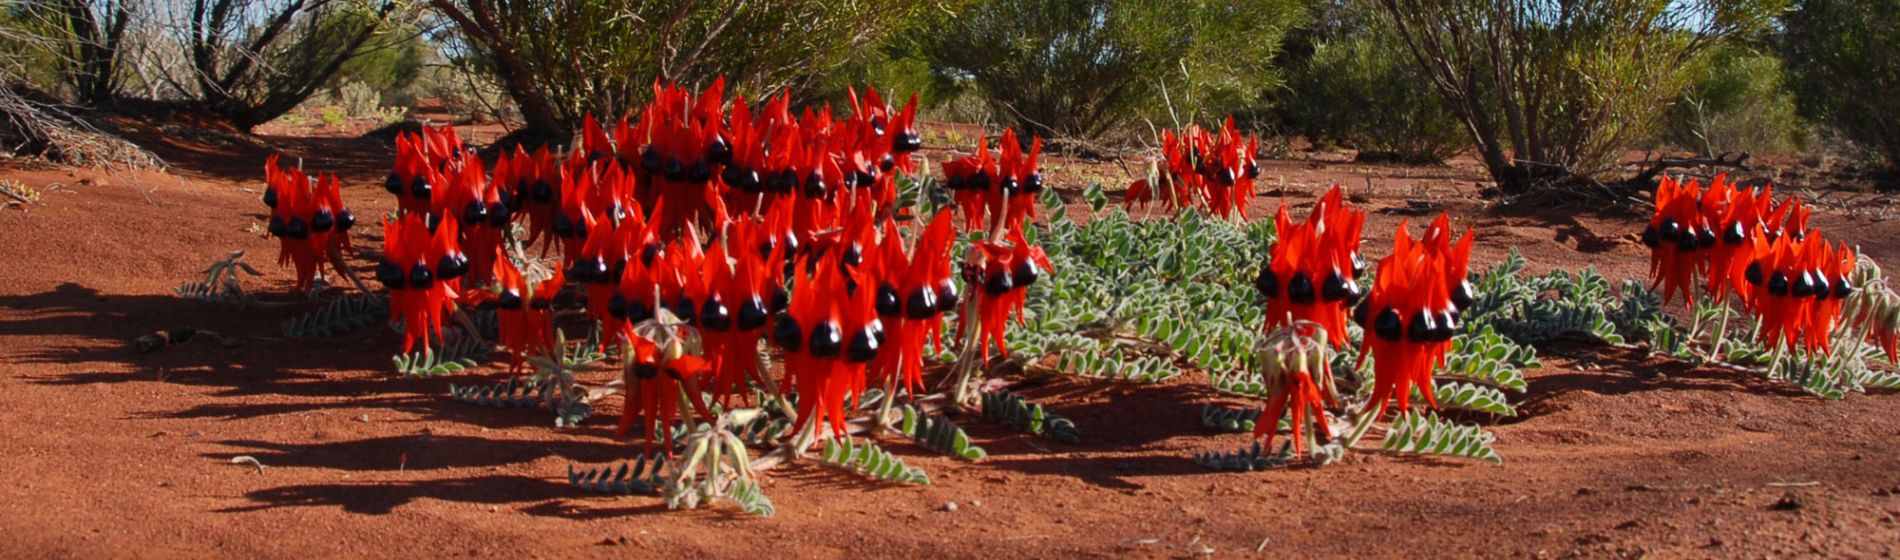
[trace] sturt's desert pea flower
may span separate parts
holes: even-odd
[[[622,439],[636,434],[645,440],[643,454],[650,454],[656,440],[663,440],[662,450],[670,457],[674,448],[675,425],[678,421],[681,400],[686,400],[701,420],[710,422],[714,417],[701,399],[700,382],[710,367],[702,357],[684,353],[682,344],[668,336],[664,344],[637,337],[630,341],[623,363],[624,403],[616,435]],[[665,329],[678,329],[666,325]]]
[[[320,174],[314,187],[310,178],[299,170],[279,167],[279,156],[273,155],[266,162],[266,183],[264,201],[271,210],[266,231],[280,242],[279,263],[293,265],[296,275],[295,290],[308,291],[331,252],[351,249],[349,233],[356,221],[355,215],[342,203],[340,182],[334,175]]]
[[[510,372],[519,374],[528,355],[554,355],[556,340],[553,319],[553,300],[565,281],[560,271],[555,271],[552,277],[538,282],[529,282],[512,260],[504,257],[495,260],[492,272],[496,281],[489,289],[474,291],[467,303],[494,308],[497,316],[499,346],[509,355]]]
[[[1024,220],[1035,218],[1035,199],[1046,187],[1038,162],[1043,143],[1039,136],[1032,138],[1030,148],[1025,152],[1014,130],[1005,129],[1000,141],[1000,153],[992,154],[986,146],[987,140],[979,137],[976,154],[943,163],[946,185],[952,191],[956,205],[963,216],[966,230],[987,231],[1000,222],[1005,231],[1012,232],[1020,229]]]
[[[1336,186],[1319,200],[1305,222],[1292,222],[1283,204],[1275,218],[1279,239],[1270,251],[1270,259],[1254,278],[1254,286],[1268,301],[1262,330],[1270,331],[1300,320],[1318,323],[1335,347],[1346,343],[1345,330],[1348,309],[1364,296],[1357,279],[1367,266],[1359,253],[1365,213],[1348,207],[1341,189]]]
[[[389,289],[391,320],[402,320],[404,340],[403,352],[408,354],[419,340],[423,348],[429,348],[431,339],[440,339],[443,317],[454,312],[459,295],[453,283],[468,272],[468,260],[457,244],[458,231],[455,221],[444,221],[431,233],[421,214],[406,214],[385,223],[384,260],[378,265],[376,278]]]
[[[895,377],[896,387],[909,391],[913,396],[923,387],[922,368],[926,341],[932,343],[935,350],[941,351],[943,313],[952,309],[956,302],[953,297],[947,307],[939,296],[939,286],[952,285],[950,292],[955,295],[954,280],[950,273],[950,251],[955,235],[953,217],[948,209],[939,212],[923,230],[907,254],[894,222],[887,221],[878,252],[879,281],[876,287],[876,310],[887,330],[887,344],[872,365],[872,383],[884,384]]]
[[[841,258],[807,255],[799,258],[792,269],[797,272],[788,309],[772,323],[772,341],[783,350],[786,372],[784,383],[797,390],[799,396],[796,431],[801,432],[809,425],[821,432],[827,424],[835,437],[845,437],[846,431],[845,403],[863,390],[867,363],[876,358],[884,341],[884,328],[876,316],[873,291],[863,279],[851,277],[861,273],[846,266]]]
[[[1163,209],[1171,213],[1197,206],[1213,216],[1234,219],[1246,219],[1245,211],[1253,198],[1255,181],[1260,173],[1257,158],[1258,138],[1241,136],[1231,115],[1219,130],[1211,132],[1195,124],[1180,132],[1162,131],[1162,156],[1155,178],[1134,181],[1125,195],[1124,206],[1131,208],[1147,205],[1159,199]]]
[[[976,298],[976,317],[959,313],[957,335],[962,336],[967,328],[974,326],[977,356],[986,356],[991,346],[1006,358],[1008,350],[1005,340],[1009,319],[1013,316],[1021,321],[1027,288],[1037,282],[1042,274],[1054,272],[1047,254],[1039,247],[1031,245],[1020,231],[1014,231],[1003,243],[978,242],[967,255],[962,267],[962,275],[966,285],[971,286]]]
[[[1432,373],[1443,363],[1459,324],[1460,308],[1452,294],[1468,289],[1457,272],[1467,269],[1473,235],[1469,230],[1454,246],[1448,216],[1441,215],[1418,241],[1411,238],[1403,221],[1399,226],[1393,253],[1380,261],[1372,288],[1354,313],[1354,320],[1365,329],[1361,359],[1369,357],[1374,361],[1374,388],[1369,402],[1376,403],[1375,415],[1382,415],[1389,401],[1396,399],[1399,413],[1409,410],[1412,392],[1416,388],[1431,407],[1436,408]]]

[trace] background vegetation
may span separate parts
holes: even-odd
[[[830,0],[661,2],[640,0],[187,0],[8,0],[0,6],[0,77],[6,92],[61,111],[197,112],[245,131],[303,104],[384,120],[400,120],[421,99],[479,119],[502,119],[544,139],[568,136],[584,114],[618,115],[645,99],[655,78],[703,86],[719,75],[751,100],[788,90],[802,102],[842,102],[847,86],[869,84],[900,97],[916,92],[931,118],[1014,126],[1086,148],[1152,144],[1155,129],[1237,115],[1251,129],[1303,136],[1318,146],[1355,148],[1364,156],[1435,162],[1464,152],[1479,158],[1506,192],[1621,179],[1615,159],[1628,149],[1776,153],[1837,149],[1860,164],[1900,166],[1900,6],[1888,0],[1290,0],[1193,1],[1129,0],[946,0],[894,3]],[[6,112],[0,136],[19,138],[19,109]]]

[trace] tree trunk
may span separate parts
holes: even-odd
[[[489,51],[489,60],[502,87],[520,111],[525,122],[525,132],[536,137],[554,139],[572,134],[570,124],[562,120],[548,96],[535,83],[516,47],[506,36],[494,14],[491,0],[466,0],[470,9],[466,13],[452,0],[431,0],[431,6],[455,23],[466,35],[478,42],[477,48]]]

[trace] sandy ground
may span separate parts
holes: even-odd
[[[0,557],[659,556],[1189,556],[1210,550],[1217,555],[1394,557],[1449,556],[1877,557],[1900,551],[1900,395],[1855,395],[1834,403],[1721,370],[1693,369],[1628,353],[1545,351],[1545,369],[1533,372],[1522,416],[1493,426],[1504,466],[1357,453],[1328,468],[1252,473],[1209,473],[1187,459],[1192,450],[1240,447],[1250,436],[1211,434],[1198,426],[1200,404],[1224,401],[1195,373],[1161,385],[1133,386],[1069,379],[1034,379],[1023,392],[1076,421],[1086,442],[1068,447],[972,420],[962,423],[991,456],[972,465],[894,443],[888,447],[932,475],[933,486],[879,487],[827,469],[796,465],[773,471],[765,484],[779,515],[755,520],[724,509],[669,513],[657,497],[606,497],[566,487],[566,466],[628,458],[635,449],[611,438],[616,398],[578,429],[556,430],[543,410],[486,410],[448,400],[447,384],[502,379],[492,365],[457,378],[401,379],[388,371],[397,338],[378,328],[314,342],[273,340],[281,321],[309,310],[311,303],[249,310],[174,298],[169,291],[227,252],[242,248],[267,275],[245,281],[266,301],[289,302],[290,272],[274,265],[275,241],[264,239],[258,169],[272,147],[346,177],[345,199],[363,217],[393,206],[378,184],[391,156],[385,146],[351,139],[265,136],[266,146],[235,147],[177,137],[160,152],[176,165],[170,174],[124,174],[0,162],[0,177],[47,189],[44,206],[0,211],[0,531]],[[1642,275],[1647,255],[1635,238],[1641,218],[1561,207],[1493,208],[1477,197],[1482,177],[1468,161],[1441,168],[1276,160],[1268,165],[1260,216],[1280,200],[1307,206],[1322,187],[1341,181],[1373,209],[1401,208],[1414,199],[1448,209],[1480,235],[1474,267],[1517,249],[1539,270],[1597,265],[1612,280]],[[1865,210],[1885,200],[1842,193],[1815,224],[1889,263],[1900,262],[1900,225]],[[180,325],[214,330],[240,339],[234,348],[203,341],[144,355],[126,348],[135,336]],[[1121,172],[1111,167],[1068,164],[1049,173],[1064,189]],[[1399,217],[1375,210],[1366,246],[1388,246]],[[264,470],[230,462],[240,454],[258,459]]]

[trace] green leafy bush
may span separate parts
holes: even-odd
[[[1360,34],[1316,45],[1311,59],[1290,76],[1284,110],[1286,117],[1312,141],[1350,143],[1360,150],[1361,158],[1386,157],[1412,162],[1438,162],[1460,149],[1467,138],[1459,123],[1430,90],[1428,77],[1394,39]]]
[[[1900,25],[1900,4],[1889,0],[1798,0],[1793,9],[1782,18],[1784,55],[1802,113],[1840,130],[1850,139],[1879,153],[1889,166],[1900,167],[1900,96],[1894,95],[1900,85]]]
[[[940,76],[968,84],[981,94],[999,120],[1049,137],[1094,140],[1132,125],[1142,118],[1163,122],[1193,120],[1196,115],[1225,115],[1252,105],[1281,79],[1271,61],[1287,31],[1298,23],[1304,12],[1296,0],[1191,1],[1167,2],[1148,0],[995,0],[974,2],[945,16],[926,33],[917,35],[921,52]]]
[[[665,81],[706,86],[717,76],[727,76],[733,89],[755,100],[791,87],[808,85],[862,52],[930,4],[926,2],[885,3],[850,0],[790,0],[768,3],[727,0],[684,3],[614,0],[431,0],[430,5],[452,23],[472,67],[490,75],[515,103],[531,132],[557,138],[577,128],[587,113],[615,119],[649,99],[655,77]]]
[[[1740,47],[1726,47],[1706,52],[1696,64],[1696,76],[1686,92],[1672,103],[1665,112],[1659,139],[1668,144],[1713,155],[1731,152],[1791,153],[1805,146],[1807,136],[1801,118],[1797,115],[1794,95],[1788,91],[1782,62],[1779,58]]]
[[[1761,30],[1787,0],[1587,0],[1575,2],[1543,2],[1531,0],[1377,0],[1385,18],[1444,101],[1462,123],[1489,172],[1505,193],[1522,193],[1535,187],[1572,185],[1612,171],[1619,151],[1648,134],[1667,103],[1676,97],[1688,81],[1690,65],[1700,53],[1727,38]]]

